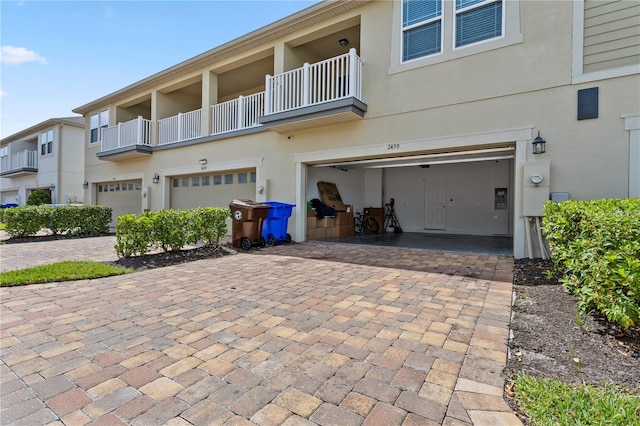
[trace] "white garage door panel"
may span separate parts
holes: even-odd
[[[4,191],[6,192],[2,192],[1,199],[1,204],[13,204],[17,203],[18,191]]]
[[[255,175],[254,171],[237,171],[221,174],[191,175],[171,178],[170,207],[174,209],[190,209],[200,207],[228,207],[230,202],[234,199],[254,199],[256,190]]]
[[[117,217],[124,214],[141,214],[141,180],[135,181],[123,181],[106,183],[97,185],[97,204],[107,206],[112,208],[112,224],[115,225]]]

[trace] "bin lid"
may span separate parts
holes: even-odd
[[[268,204],[264,204],[260,202],[256,202],[251,200],[237,199],[235,199],[230,202],[230,206],[249,208],[264,208],[268,209],[272,207]]]

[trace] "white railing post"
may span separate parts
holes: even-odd
[[[272,76],[268,74],[265,77],[265,98],[264,115],[266,115],[270,114],[272,110],[271,106],[272,92]]]
[[[177,140],[180,141],[182,140],[182,126],[183,122],[182,113],[178,113],[177,118],[177,123],[178,129]]]
[[[136,143],[137,145],[141,144],[142,140],[143,125],[142,116],[138,116],[137,119],[137,139]]]
[[[244,128],[244,117],[245,109],[244,100],[244,96],[240,95],[237,101],[238,101],[237,122],[237,129],[239,130]]]
[[[349,61],[348,65],[349,69],[349,92],[347,96],[355,96],[355,92],[357,73],[357,57],[355,48],[351,48],[349,51]]]
[[[118,123],[117,126],[117,146],[119,149],[122,145],[121,144],[121,123]]]
[[[310,64],[305,62],[303,65],[303,83],[302,81],[303,86],[302,91],[303,89],[303,106],[309,105],[310,101],[311,82],[310,81]]]

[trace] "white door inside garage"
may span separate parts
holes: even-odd
[[[97,196],[96,200],[98,205],[104,205],[112,208],[112,225],[116,225],[118,216],[126,214],[140,214],[142,206],[141,199],[141,180],[131,180],[127,181],[121,181],[97,184]]]
[[[170,209],[190,209],[200,207],[228,207],[230,202],[234,199],[254,199],[256,192],[256,170],[236,170],[229,171],[171,177],[170,183]]]

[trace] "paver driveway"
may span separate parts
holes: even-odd
[[[512,260],[508,258],[410,249],[319,243],[289,245],[103,279],[2,289],[1,424],[138,425],[224,424],[303,425],[521,424],[501,397],[510,312]],[[2,257],[19,257],[35,244],[48,244],[51,262],[71,254],[69,246],[61,256],[55,242],[3,246]],[[106,260],[112,257],[113,241],[106,237],[92,245],[95,256],[102,241]],[[78,251],[85,252],[82,240],[74,240]]]

